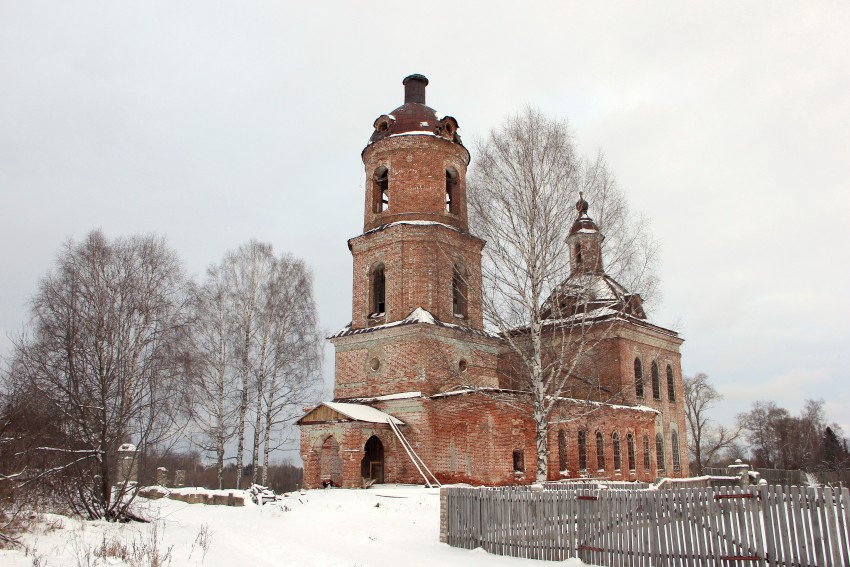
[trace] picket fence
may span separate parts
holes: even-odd
[[[450,545],[469,549],[480,547],[490,553],[535,559],[559,561],[571,557],[578,557],[587,563],[611,567],[769,566],[808,567],[850,567],[850,492],[846,489],[762,485],[748,488],[730,487],[659,490],[592,490],[583,488],[534,491],[525,489],[444,487],[446,539]]]

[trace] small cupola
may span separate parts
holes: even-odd
[[[583,197],[583,193],[580,193],[580,198],[576,204],[578,215],[571,228],[567,240],[570,251],[571,274],[590,273],[603,273],[602,254],[602,242],[604,238],[596,224],[588,214],[589,204]]]

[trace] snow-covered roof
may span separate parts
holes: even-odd
[[[395,425],[405,425],[402,421],[371,406],[361,404],[337,402],[324,402],[320,405],[326,406],[343,415],[357,421],[376,423],[389,423],[391,419]]]
[[[353,398],[348,398],[348,400],[357,403],[364,402],[387,401],[403,399],[421,398],[423,394],[419,391],[412,391],[410,392],[403,392],[373,397]]]
[[[491,387],[469,388],[464,388],[460,387],[452,390],[432,395],[431,398],[438,398],[477,393],[521,394],[528,395],[529,392]],[[586,405],[591,405],[610,408],[631,410],[659,414],[661,413],[656,409],[641,405],[633,405],[635,406],[608,403],[561,396],[559,396],[557,401],[571,402]]]
[[[553,293],[573,295],[578,295],[583,298],[593,301],[604,301],[608,300],[613,301],[620,300],[630,294],[622,285],[608,275],[599,273],[579,273],[571,276],[556,288]]]
[[[372,332],[383,329],[406,325],[417,324],[426,324],[455,329],[474,334],[494,338],[498,338],[498,334],[483,330],[475,329],[451,323],[446,323],[439,320],[432,314],[422,307],[418,307],[411,312],[408,316],[401,320],[388,323],[360,329],[352,329],[350,324],[328,338],[334,338]]]
[[[364,235],[385,230],[388,228],[401,225],[422,226],[440,226],[458,232],[465,232],[454,226],[439,222],[424,220],[404,220],[385,224],[378,226],[363,233]]]

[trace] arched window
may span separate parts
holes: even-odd
[[[673,469],[675,471],[679,471],[681,467],[679,451],[679,444],[677,431],[673,430],[671,434],[671,445]]]
[[[664,444],[663,437],[661,433],[657,433],[656,438],[656,446],[657,466],[658,470],[664,470],[665,466],[664,448]]]
[[[661,400],[660,386],[660,382],[659,371],[657,362],[653,362],[651,367],[652,381],[652,389],[653,399],[657,400]]]
[[[575,245],[575,253],[576,263],[577,265],[581,265],[583,260],[582,255],[582,253],[581,244],[577,242]]]
[[[524,472],[525,469],[524,464],[524,452],[521,450],[513,450],[512,456],[513,468],[514,472]]]
[[[466,279],[466,272],[461,266],[455,265],[453,269],[452,284],[452,304],[454,317],[461,318],[467,318],[467,307],[466,294],[467,290]]]
[[[597,467],[600,471],[605,469],[604,442],[604,437],[601,432],[597,432],[596,437]]]
[[[635,384],[635,393],[638,398],[644,398],[644,390],[642,374],[642,365],[640,359],[636,358],[634,362]]]
[[[628,467],[630,471],[634,471],[636,469],[635,456],[635,446],[634,437],[630,432],[627,436],[627,451]]]
[[[620,437],[618,433],[614,432],[612,436],[612,450],[614,465],[614,469],[617,471],[621,470],[621,456]]]
[[[566,433],[563,429],[558,432],[558,447],[559,467],[559,471],[565,471],[568,469],[567,458],[567,444]]]
[[[376,317],[381,316],[386,312],[385,295],[385,272],[383,264],[379,264],[372,270],[371,282],[372,286],[371,293],[372,299],[370,308],[371,310],[370,317]]]
[[[587,469],[587,446],[586,433],[584,430],[580,430],[577,437],[578,447],[579,469],[583,471]]]
[[[373,181],[373,212],[378,213],[385,211],[389,208],[388,179],[388,169],[382,166],[375,170]]]
[[[669,401],[675,401],[675,388],[673,372],[671,365],[667,365],[666,373],[667,375],[667,389],[668,397]]]
[[[649,438],[648,434],[644,434],[643,439],[643,466],[645,471],[649,471],[651,467],[650,444]]]
[[[458,177],[456,173],[450,169],[445,170],[445,211],[454,214],[458,214],[458,206],[459,200],[457,195]]]

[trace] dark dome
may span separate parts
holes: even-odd
[[[388,114],[378,117],[374,123],[374,131],[369,140],[369,144],[394,135],[419,132],[441,137],[460,144],[461,140],[457,132],[457,122],[452,116],[438,117],[437,112],[425,104],[425,88],[428,83],[428,79],[419,73],[406,77],[403,81],[405,88],[405,103]]]
[[[571,235],[578,233],[584,233],[599,232],[598,226],[595,223],[588,215],[589,204],[583,197],[583,192],[580,192],[580,198],[576,205],[576,209],[578,212],[578,216],[572,226],[569,233]]]

